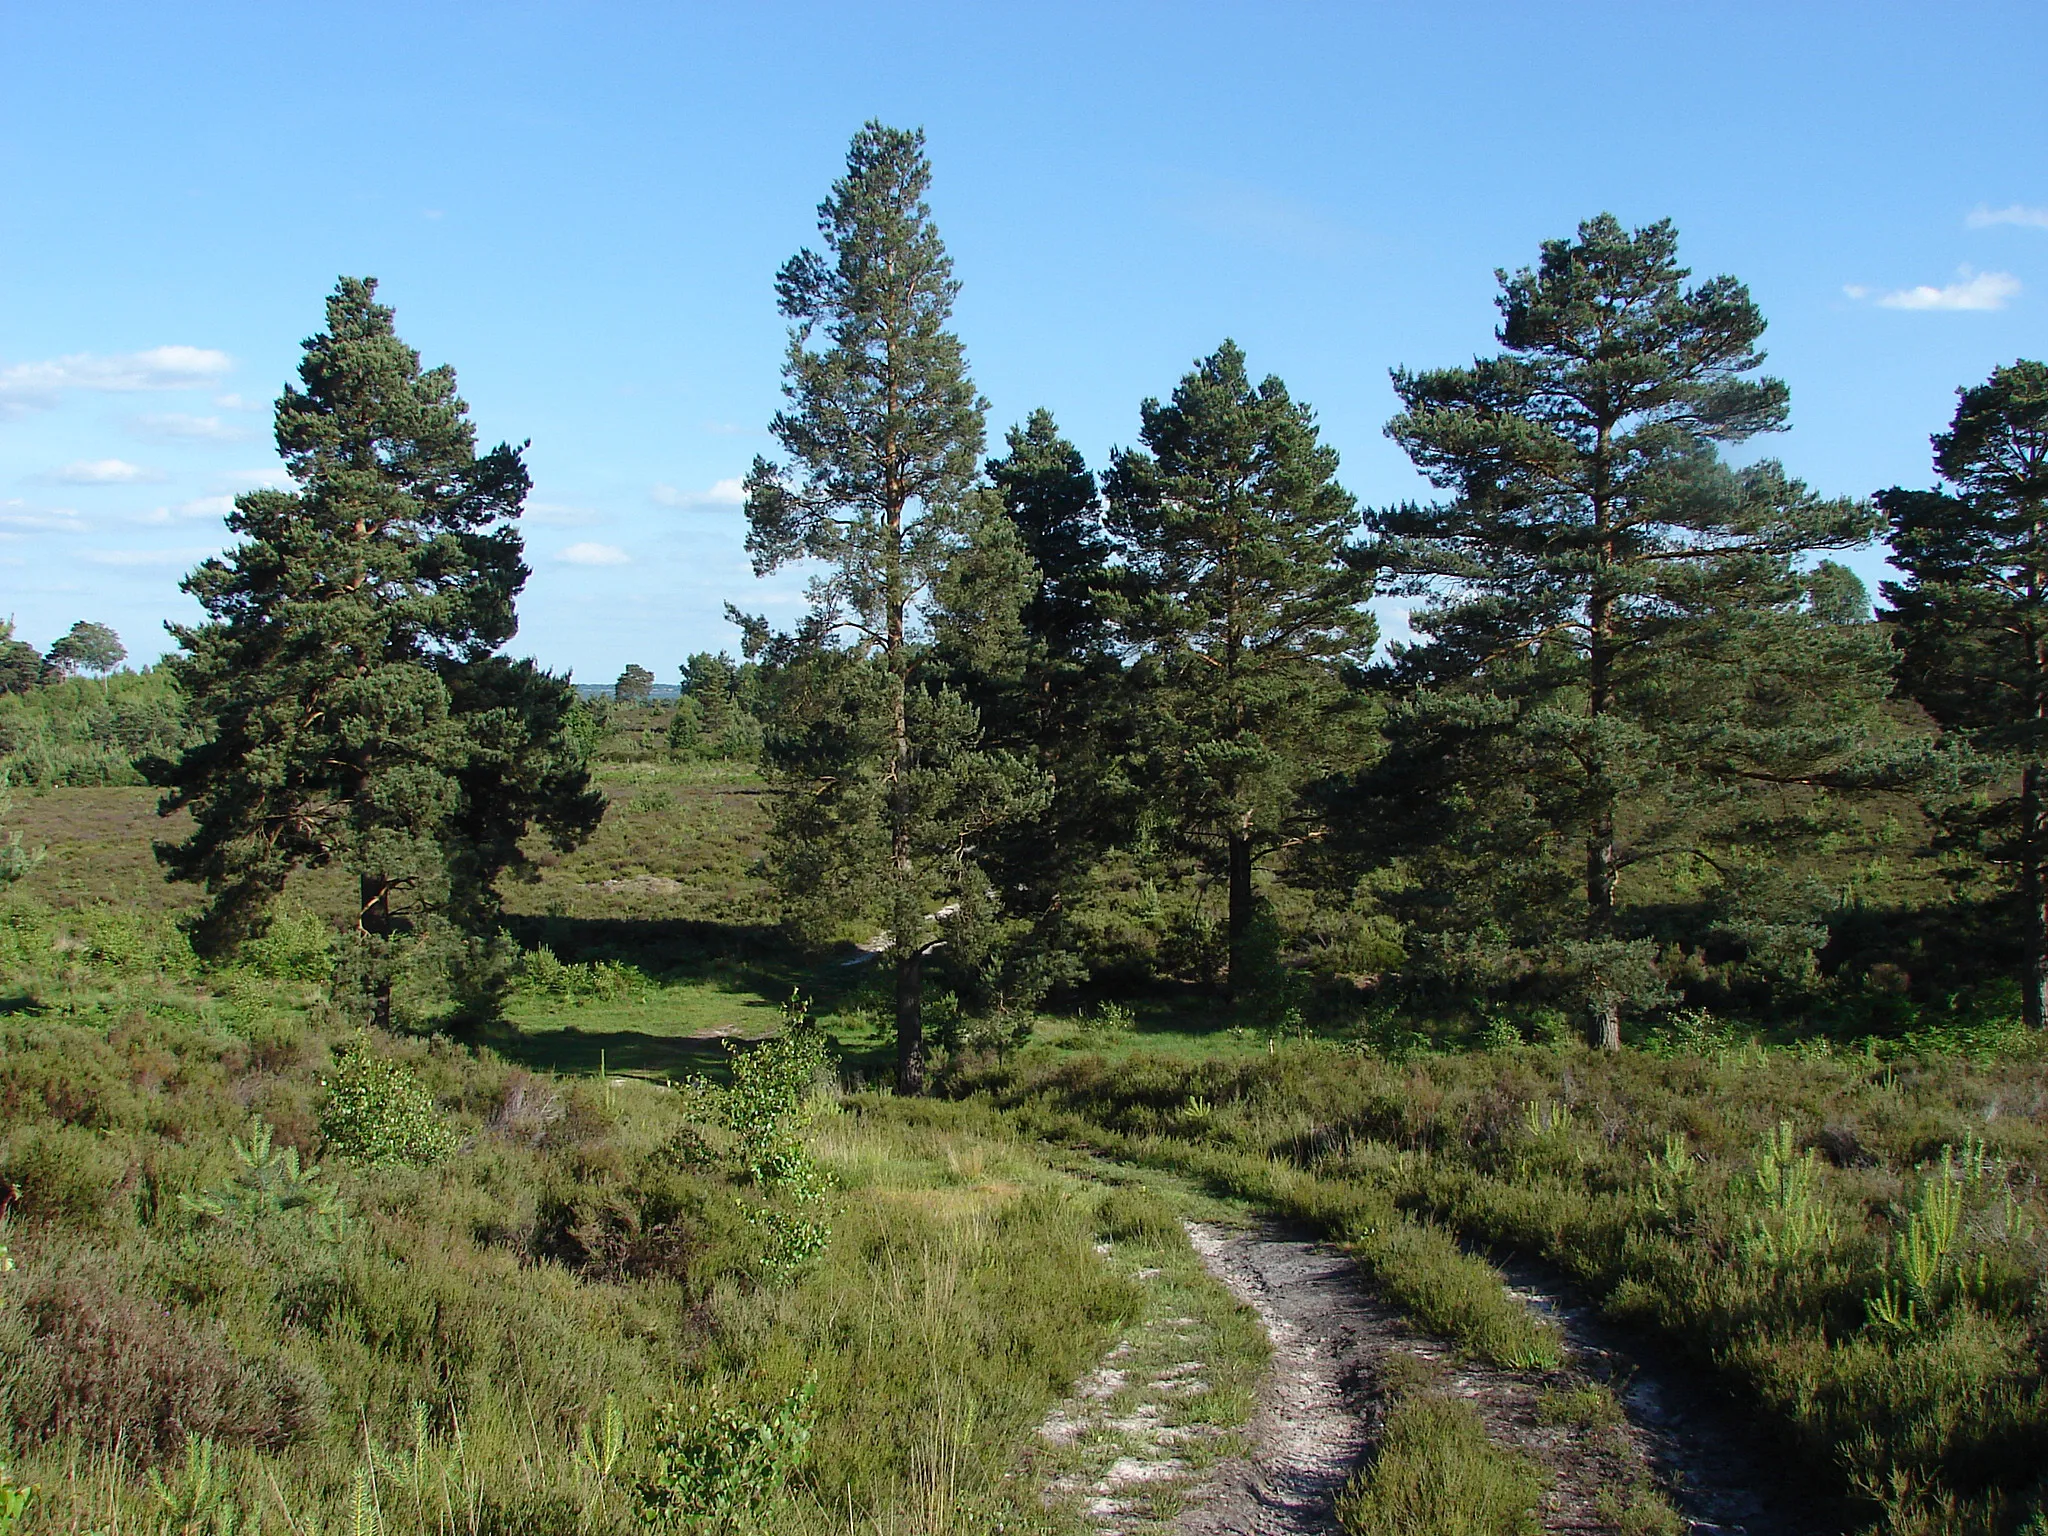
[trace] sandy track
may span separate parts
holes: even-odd
[[[1272,1362],[1250,1433],[1258,1449],[1253,1459],[1226,1461],[1204,1487],[1192,1493],[1175,1530],[1194,1536],[1322,1536],[1338,1531],[1332,1501],[1369,1446],[1372,1418],[1368,1356],[1362,1348],[1370,1324],[1355,1265],[1327,1244],[1190,1223],[1189,1238],[1211,1272],[1259,1316],[1272,1342]]]
[[[1400,1353],[1437,1363],[1443,1389],[1474,1404],[1495,1443],[1516,1446],[1540,1462],[1550,1483],[1540,1515],[1548,1532],[1612,1532],[1618,1527],[1602,1496],[1654,1481],[1698,1536],[1817,1536],[1842,1529],[1839,1508],[1807,1495],[1787,1468],[1764,1470],[1773,1459],[1730,1410],[1677,1372],[1660,1372],[1626,1350],[1618,1335],[1533,1265],[1510,1264],[1510,1292],[1561,1326],[1573,1359],[1565,1372],[1514,1372],[1458,1361],[1442,1341],[1423,1334],[1370,1292],[1353,1262],[1333,1246],[1275,1228],[1248,1231],[1189,1223],[1189,1238],[1210,1271],[1261,1318],[1274,1354],[1249,1433],[1256,1450],[1248,1458],[1224,1462],[1187,1498],[1174,1530],[1185,1536],[1339,1536],[1333,1499],[1375,1440],[1384,1408],[1378,1382],[1389,1355]],[[1546,1388],[1569,1387],[1590,1377],[1614,1383],[1628,1421],[1600,1431],[1551,1422],[1539,1409]]]

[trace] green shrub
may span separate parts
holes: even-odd
[[[359,1039],[340,1049],[334,1073],[321,1081],[327,1095],[319,1113],[319,1129],[327,1145],[339,1156],[372,1167],[425,1166],[439,1161],[453,1151],[458,1141],[429,1094],[406,1067],[375,1055],[366,1040]]]
[[[653,983],[636,967],[608,960],[563,963],[547,945],[521,953],[511,967],[507,982],[514,993],[546,999],[557,1004],[580,1001],[613,1002],[643,997],[653,990]]]
[[[181,1204],[198,1215],[247,1235],[261,1234],[285,1223],[296,1234],[327,1243],[338,1242],[347,1221],[346,1206],[318,1166],[301,1167],[297,1148],[273,1146],[271,1127],[259,1117],[250,1121],[247,1141],[231,1137],[231,1147],[240,1166],[234,1181],[193,1195],[180,1195]]]
[[[257,974],[272,980],[323,982],[333,976],[338,945],[336,931],[329,922],[295,905],[280,902],[261,935],[242,944],[236,959]]]
[[[642,1518],[657,1531],[734,1533],[764,1530],[764,1517],[808,1455],[816,1381],[808,1381],[780,1399],[760,1407],[731,1400],[716,1383],[683,1404],[667,1403],[658,1408],[651,1446],[653,1469],[640,1488]]]
[[[130,1222],[134,1203],[118,1198],[135,1173],[122,1145],[80,1125],[42,1122],[26,1126],[10,1137],[0,1158],[0,1173],[16,1190],[12,1211],[24,1220],[64,1224],[89,1229],[105,1229]]]
[[[33,1487],[14,1483],[4,1468],[0,1468],[0,1536],[13,1536],[36,1491]]]
[[[1426,1394],[1400,1403],[1389,1412],[1374,1460],[1340,1495],[1336,1510],[1345,1530],[1360,1536],[1532,1536],[1541,1529],[1534,1512],[1543,1487],[1535,1467],[1522,1456],[1491,1445],[1476,1411],[1467,1403]]]

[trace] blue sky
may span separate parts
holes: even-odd
[[[225,498],[275,475],[267,412],[338,273],[374,274],[427,362],[454,364],[486,441],[532,439],[531,581],[516,649],[596,681],[637,660],[666,680],[689,651],[734,645],[723,602],[788,613],[795,583],[753,581],[733,490],[779,401],[773,270],[813,235],[813,211],[863,118],[925,127],[937,175],[932,204],[966,287],[957,314],[993,432],[1046,404],[1095,464],[1135,435],[1137,409],[1227,335],[1316,409],[1362,501],[1397,500],[1422,488],[1380,429],[1393,407],[1387,368],[1455,363],[1491,346],[1493,275],[1603,208],[1634,224],[1672,216],[1690,266],[1745,279],[1770,320],[1771,369],[1792,384],[1795,426],[1771,447],[1816,488],[1839,495],[1928,480],[1926,436],[1947,421],[1955,388],[2016,357],[2048,354],[2048,7],[2032,4],[1472,4],[608,5],[52,5],[0,0],[0,611],[42,645],[79,617],[114,623],[139,659],[163,650],[162,621],[197,613],[175,588],[182,571],[223,544]]]

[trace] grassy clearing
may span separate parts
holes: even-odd
[[[1314,1221],[1358,1244],[1362,1261],[1420,1320],[1463,1337],[1482,1356],[1511,1362],[1523,1343],[1511,1332],[1489,1336],[1496,1305],[1476,1270],[1460,1278],[1450,1233],[1535,1254],[1567,1272],[1617,1316],[1653,1334],[1777,1418],[1792,1444],[1821,1459],[1887,1530],[1908,1531],[1935,1515],[2007,1529],[2048,1493],[2048,1399],[2042,1363],[2048,1328],[2048,1096],[2037,1060],[1879,1059],[1745,1050],[1697,1057],[1528,1049],[1399,1060],[1301,1042],[1246,1060],[1200,1063],[1143,1056],[1110,1063],[1046,1052],[960,1078],[1036,1134],[1081,1140],[1124,1158],[1176,1168]],[[1387,1225],[1390,1212],[1443,1227]]]
[[[982,1111],[856,1096],[818,1121],[808,1140],[834,1186],[822,1196],[832,1240],[786,1279],[769,1263],[775,1236],[747,1182],[692,1152],[692,1096],[634,1080],[567,1081],[449,1041],[352,1037],[284,948],[240,968],[202,971],[165,917],[11,907],[0,924],[8,1010],[0,1022],[0,1162],[14,1270],[0,1295],[0,1457],[14,1481],[38,1486],[24,1531],[206,1527],[259,1511],[278,1530],[637,1532],[664,1476],[706,1478],[704,1423],[761,1451],[764,1426],[802,1423],[803,1451],[784,1460],[768,1529],[907,1533],[1060,1529],[1010,1471],[1048,1407],[1147,1304],[1143,1286],[1098,1255],[1099,1200],[1089,1184],[1049,1168]],[[330,1090],[352,1045],[389,1064],[339,1119]]]

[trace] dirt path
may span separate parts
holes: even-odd
[[[1370,1373],[1372,1323],[1355,1265],[1327,1244],[1190,1223],[1189,1239],[1211,1272],[1258,1315],[1272,1342],[1272,1363],[1250,1434],[1258,1449],[1251,1459],[1224,1462],[1206,1486],[1192,1493],[1175,1530],[1194,1536],[1318,1536],[1339,1531],[1332,1508],[1335,1495],[1365,1454],[1374,1420]]]
[[[1546,1532],[1613,1532],[1624,1528],[1628,1504],[1662,1494],[1697,1536],[1813,1536],[1842,1529],[1838,1514],[1775,1478],[1758,1478],[1759,1452],[1725,1407],[1630,1355],[1597,1316],[1573,1304],[1540,1269],[1510,1266],[1510,1291],[1561,1325],[1571,1350],[1571,1363],[1560,1372],[1513,1372],[1459,1361],[1443,1342],[1420,1332],[1371,1294],[1353,1263],[1333,1246],[1276,1229],[1240,1230],[1190,1223],[1189,1237],[1210,1271],[1261,1318],[1273,1343],[1272,1365],[1250,1433],[1253,1455],[1224,1463],[1187,1497],[1174,1530],[1185,1536],[1338,1536],[1333,1498],[1366,1455],[1385,1409],[1381,1385],[1393,1355],[1406,1355],[1436,1377],[1438,1389],[1473,1402],[1495,1443],[1519,1448],[1540,1463],[1550,1483],[1541,1514]],[[1611,1383],[1624,1416],[1570,1410],[1573,1403],[1608,1401],[1581,1391],[1591,1381]]]

